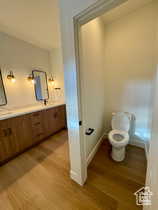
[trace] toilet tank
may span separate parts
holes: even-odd
[[[132,113],[124,112],[115,112],[117,113],[112,113],[112,129],[115,130],[122,130],[128,132],[131,138],[134,135],[135,131],[135,117]]]

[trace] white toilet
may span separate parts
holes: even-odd
[[[123,161],[125,157],[125,148],[129,142],[130,137],[129,134],[130,129],[131,125],[132,115],[128,113],[124,112],[116,112],[118,113],[113,113],[112,120],[112,131],[110,131],[108,136],[109,138],[109,142],[111,143],[112,147],[112,159],[118,162]]]

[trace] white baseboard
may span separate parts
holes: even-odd
[[[149,142],[144,142],[145,147],[144,145],[145,149],[145,153],[147,161],[148,161],[149,148]]]
[[[70,173],[70,175],[71,179],[78,183],[79,185],[83,186],[84,184],[81,179],[81,177],[79,177],[77,173],[71,170]]]
[[[108,132],[104,132],[104,133],[100,138],[97,143],[94,147],[93,149],[88,156],[87,161],[87,168],[88,166],[94,157],[99,148],[99,147],[104,139],[104,137],[107,133]]]
[[[135,139],[135,137],[132,139],[133,140],[128,143],[131,145],[133,145],[141,148],[145,150],[146,159],[148,160],[148,142],[146,141],[140,140],[136,137]]]
[[[135,146],[145,149],[145,142],[144,141],[140,141],[135,139],[131,141],[130,140],[129,144]]]

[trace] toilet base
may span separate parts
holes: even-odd
[[[124,160],[125,158],[125,147],[118,148],[116,147],[112,147],[112,154],[111,155],[113,160],[114,160],[118,162],[120,162]]]

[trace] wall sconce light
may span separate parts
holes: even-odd
[[[54,86],[55,82],[53,76],[51,74],[51,76],[48,81],[49,81],[50,84]]]
[[[32,74],[30,74],[27,78],[29,82],[32,82],[32,84],[35,84],[35,82],[34,78]]]
[[[9,71],[11,72],[7,75],[7,79],[14,83],[16,81],[15,77],[13,73],[13,71]]]

